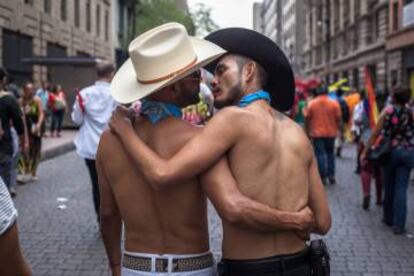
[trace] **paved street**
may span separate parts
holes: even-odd
[[[99,236],[98,229],[93,210],[91,192],[86,168],[82,160],[77,157],[75,153],[71,153],[43,162],[40,167],[38,182],[18,187],[18,195],[16,199],[16,205],[19,211],[20,238],[24,252],[33,269],[35,275],[107,275],[107,264],[103,246]],[[344,153],[344,157],[338,160],[337,167],[338,185],[327,187],[333,218],[333,227],[327,238],[332,257],[333,275],[414,275],[414,239],[404,236],[396,236],[380,222],[380,208],[371,205],[371,211],[365,212],[360,207],[362,197],[358,176],[352,173],[354,167],[353,148],[347,148]],[[212,216],[210,221],[213,252],[218,256],[220,249],[220,228],[217,218]],[[408,229],[414,230],[414,185],[409,186],[409,206]],[[66,202],[56,200],[61,197],[68,198]]]

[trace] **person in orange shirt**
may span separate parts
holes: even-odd
[[[324,184],[328,181],[331,185],[336,183],[335,176],[335,164],[334,147],[335,139],[339,130],[341,118],[341,110],[338,102],[328,98],[327,92],[328,92],[326,87],[319,87],[317,90],[317,96],[309,102],[308,106],[306,109],[305,115],[307,127],[310,136],[313,142],[318,164],[319,172]]]

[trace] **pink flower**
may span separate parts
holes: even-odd
[[[399,121],[398,118],[399,117],[393,116],[391,120],[391,123],[395,125],[398,124]]]
[[[135,113],[139,114],[140,113],[141,105],[142,107],[142,102],[138,100],[136,102],[132,103],[131,108]]]

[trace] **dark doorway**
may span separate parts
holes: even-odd
[[[23,58],[29,58],[33,56],[33,47],[32,38],[15,32],[8,31],[3,29],[3,49],[2,53],[3,61],[3,65],[10,75],[12,75],[17,83],[21,85],[22,84],[27,81],[32,81],[32,66],[28,64],[23,64],[22,61]]]

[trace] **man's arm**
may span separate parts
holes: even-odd
[[[136,134],[128,118],[129,114],[128,110],[119,106],[112,116],[110,124],[111,130],[119,136],[125,149],[141,172],[147,179],[155,190],[172,183],[177,183],[195,176],[201,173],[213,164],[235,144],[243,128],[239,112],[234,108],[226,108],[221,111],[215,116],[211,120],[204,128],[187,143],[186,143],[181,150],[168,160],[162,159],[143,142]]]
[[[16,131],[19,137],[19,146],[22,153],[27,153],[28,151],[29,145],[28,136],[28,132],[25,120],[18,102],[12,97],[10,97],[11,116],[11,120],[12,124]]]
[[[80,92],[78,92],[76,96],[72,111],[71,116],[72,120],[75,124],[80,126],[83,122],[84,118],[84,100],[82,97]]]
[[[327,197],[319,174],[316,159],[312,152],[312,159],[310,163],[309,172],[309,206],[314,213],[315,221],[314,230],[313,228],[312,232],[322,235],[326,234],[329,230],[331,226],[331,216],[328,203]]]
[[[231,173],[228,164],[227,156],[224,156],[212,167],[200,177],[201,184],[205,193],[212,202],[221,217],[230,223],[256,230],[263,231],[291,230],[302,231],[308,233],[313,226],[313,215],[309,208],[305,208],[299,212],[287,212],[278,210],[244,196],[237,187],[236,181]]]
[[[109,262],[113,275],[120,275],[121,269],[121,240],[122,222],[118,208],[115,201],[113,193],[107,178],[106,177],[100,158],[99,149],[96,161],[98,176],[100,195],[100,228]]]
[[[6,96],[8,97],[10,109],[11,119],[13,126],[18,134],[18,135],[22,135],[24,132],[24,124],[23,115],[21,111],[21,109],[17,101],[11,96]]]

